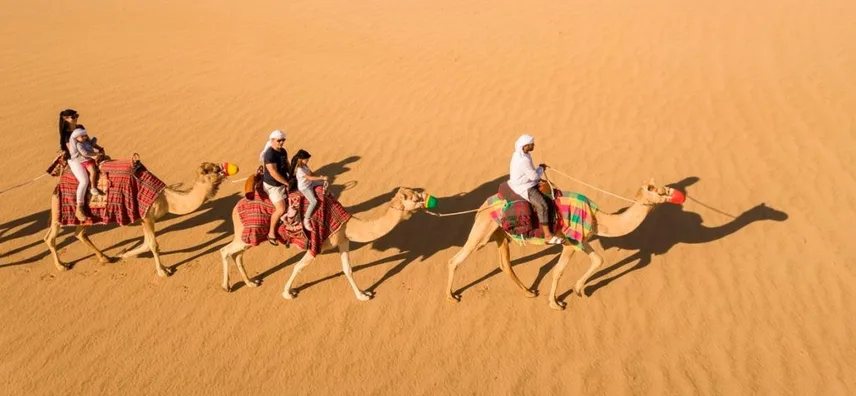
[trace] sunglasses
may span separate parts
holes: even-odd
[[[276,141],[280,143],[286,142],[284,141],[287,139],[277,139]]]

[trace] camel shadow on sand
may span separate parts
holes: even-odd
[[[787,213],[771,208],[763,202],[736,216],[721,213],[731,218],[729,222],[713,227],[704,226],[702,216],[694,212],[687,211],[680,205],[661,205],[654,210],[637,229],[627,235],[616,238],[597,237],[604,249],[617,248],[623,250],[636,250],[635,253],[593,274],[584,291],[588,297],[619,278],[646,267],[651,263],[653,256],[666,254],[677,244],[700,244],[712,242],[729,236],[756,222],[765,221],[783,222],[788,219]],[[668,186],[687,193],[686,188],[700,180],[694,176]],[[563,301],[572,291],[567,291],[558,298]],[[695,201],[691,194],[687,194],[690,200]]]

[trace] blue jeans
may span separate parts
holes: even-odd
[[[305,212],[304,221],[308,222],[317,205],[317,200],[314,189],[304,189],[298,190],[308,199],[308,205]]]

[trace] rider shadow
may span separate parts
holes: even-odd
[[[338,162],[323,165],[323,166],[317,169],[312,172],[322,175],[328,176],[329,180],[329,185],[326,190],[332,195],[338,199],[343,192],[355,186],[356,182],[354,181],[342,184],[336,184],[336,178],[352,169],[348,165],[360,160],[361,156],[350,156]]]
[[[440,251],[456,246],[463,246],[474,220],[475,214],[445,217],[432,216],[426,213],[416,212],[412,218],[397,225],[393,231],[375,241],[362,244],[353,244],[352,251],[369,244],[373,250],[383,251],[394,249],[402,252],[368,263],[354,266],[352,270],[356,271],[392,262],[399,262],[384,273],[377,281],[365,290],[373,293],[380,285],[400,272],[416,260],[425,261]],[[475,209],[481,206],[488,197],[496,193],[500,184],[506,180],[508,176],[502,176],[482,184],[470,192],[444,197],[437,197],[442,213],[448,213]],[[386,204],[391,200],[397,188],[389,192],[357,205],[347,208],[350,213],[357,213]],[[302,286],[307,287],[344,274],[338,273]]]
[[[679,244],[700,244],[715,241],[726,237],[755,222],[769,220],[779,222],[785,221],[789,217],[786,213],[769,207],[762,203],[737,216],[727,223],[714,227],[704,227],[702,216],[694,212],[686,211],[682,205],[664,204],[654,209],[637,229],[625,236],[614,238],[598,237],[604,250],[615,247],[624,250],[637,250],[633,254],[612,265],[597,272],[590,277],[584,292],[588,297],[610,283],[634,271],[644,268],[650,264],[654,255],[663,255]],[[668,186],[686,193],[685,188],[700,180],[694,176]],[[541,268],[535,286],[539,283],[556,263],[557,258]],[[573,291],[569,290],[558,297],[563,302]],[[635,262],[633,266],[622,271],[623,266]]]

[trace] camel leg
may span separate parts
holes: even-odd
[[[111,258],[103,254],[91,241],[86,233],[86,227],[80,226],[75,227],[75,236],[93,251],[101,263],[109,263],[113,261]]]
[[[349,241],[344,238],[338,245],[340,252],[342,266],[342,270],[346,277],[357,299],[361,301],[367,301],[371,299],[372,294],[361,290],[357,286],[352,274],[352,269],[349,260]]]
[[[229,281],[229,258],[233,259],[239,267],[239,271],[243,269],[242,261],[239,265],[237,257],[242,257],[244,251],[248,249],[249,246],[243,243],[239,238],[235,238],[231,243],[220,249],[220,252],[223,265],[223,277],[222,288],[227,292],[231,292]],[[250,287],[254,287],[258,285],[257,283],[247,282],[245,283]]]
[[[565,308],[566,303],[557,301],[556,297],[556,293],[559,281],[566,267],[575,251],[574,248],[569,245],[564,245],[563,249],[557,264],[556,265],[553,270],[552,283],[548,298],[549,298],[549,307],[556,310],[561,310]]]
[[[537,294],[530,290],[524,285],[522,283],[516,275],[511,265],[510,258],[510,252],[508,239],[502,234],[496,241],[499,253],[499,268],[509,276],[510,276],[512,280],[520,289],[524,291],[525,296],[529,298],[535,297]]]
[[[303,257],[295,266],[290,277],[287,282],[282,293],[282,297],[290,300],[295,298],[297,294],[292,288],[293,283],[298,273],[312,261],[314,257],[308,250]]]
[[[448,270],[447,293],[447,301],[460,302],[461,296],[453,293],[453,280],[455,269],[475,251],[492,240],[499,240],[497,239],[506,237],[493,222],[489,215],[487,218],[477,217],[475,223],[465,244],[449,261],[447,265]]]
[[[245,250],[243,249],[234,254],[234,259],[238,268],[240,274],[246,286],[253,288],[257,287],[261,284],[261,280],[250,280],[245,270],[243,263],[243,255]]]
[[[453,293],[453,283],[454,273],[457,267],[473,252],[477,249],[476,243],[472,243],[469,239],[464,246],[450,259],[447,265],[448,269],[448,278],[446,290],[447,290],[447,300],[454,302],[460,302],[461,296]]]
[[[574,289],[577,295],[581,297],[584,295],[583,291],[585,284],[588,279],[603,263],[603,259],[598,253],[594,251],[588,243],[583,243],[583,250],[588,256],[590,260],[590,266],[586,273],[576,282]]]
[[[145,241],[137,247],[129,251],[122,253],[121,257],[123,260],[137,256],[150,250],[150,248]]]
[[[60,224],[56,221],[52,220],[48,230],[43,240],[47,245],[50,252],[54,260],[57,269],[63,271],[69,270],[71,267],[61,262],[59,258],[56,246],[56,241],[58,233],[60,229]]]
[[[159,277],[167,277],[172,274],[172,270],[165,268],[160,261],[159,252],[159,247],[155,237],[155,227],[154,220],[147,217],[142,218],[142,226],[144,234],[144,243],[152,253],[154,258],[157,274]]]

